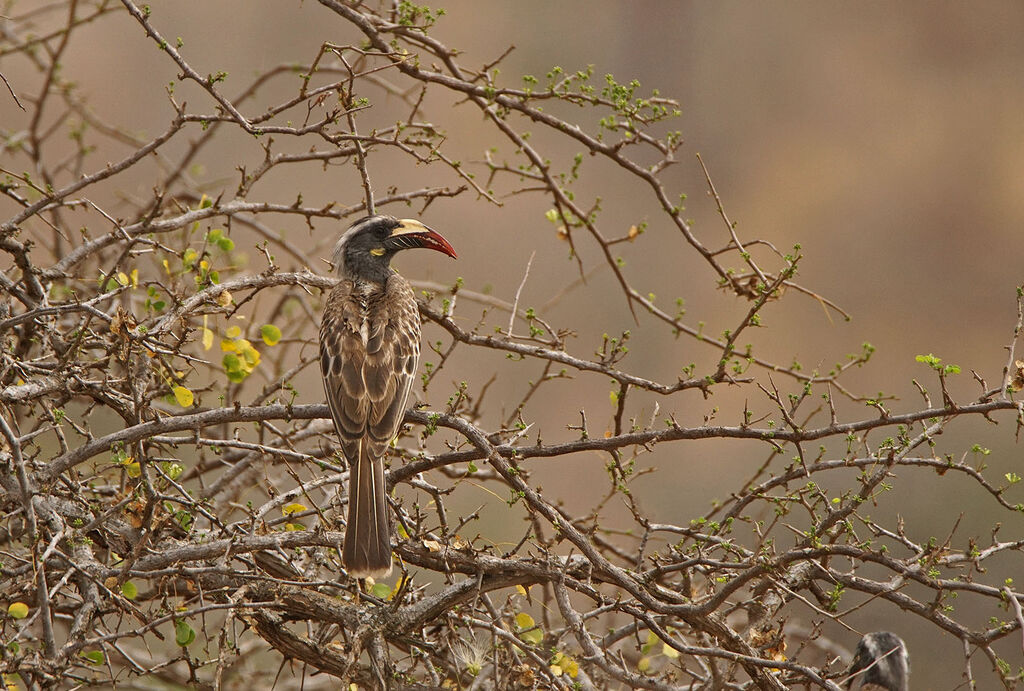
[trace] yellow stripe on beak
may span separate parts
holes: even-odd
[[[395,237],[408,234],[420,234],[434,232],[430,228],[426,226],[419,221],[414,219],[401,219],[398,226],[392,230],[390,237]]]

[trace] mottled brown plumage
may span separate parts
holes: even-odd
[[[335,251],[335,264],[342,278],[327,298],[320,334],[321,369],[328,403],[350,472],[348,518],[342,559],[350,575],[358,578],[386,576],[391,570],[391,550],[384,463],[390,443],[400,430],[419,360],[420,348],[420,321],[413,291],[408,282],[389,267],[390,259],[399,250],[418,247],[432,248],[455,258],[454,250],[441,235],[414,220],[399,220],[389,216],[371,216],[355,222],[339,241]]]

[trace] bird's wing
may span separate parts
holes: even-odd
[[[352,281],[342,281],[330,294],[321,327],[321,367],[329,407],[347,459],[351,461],[358,457],[360,443],[365,437],[372,457],[381,458],[402,424],[410,390],[418,365],[420,342],[420,324],[413,291],[405,280],[394,273],[380,294],[371,296],[364,307],[354,294]]]
[[[417,369],[420,353],[420,321],[412,287],[400,276],[394,273],[387,284],[382,300],[372,306],[367,346],[367,357],[363,370],[367,393],[370,399],[369,436],[375,443],[389,444],[401,427],[408,402],[409,395]]]
[[[344,279],[329,294],[320,332],[320,363],[328,405],[346,458],[351,462],[358,458],[360,442],[365,432],[369,409],[369,404],[362,381],[362,369],[366,354],[360,331],[363,319],[359,302],[353,295],[353,283]]]

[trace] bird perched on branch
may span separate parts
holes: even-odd
[[[906,646],[900,637],[890,632],[874,632],[864,635],[858,644],[848,677],[847,688],[851,688],[859,680],[860,684],[856,688],[866,691],[909,691],[909,661]]]
[[[420,320],[412,286],[389,265],[396,252],[413,248],[429,248],[455,258],[456,251],[440,234],[415,220],[376,215],[356,220],[338,241],[334,251],[334,263],[341,279],[327,298],[320,331],[320,361],[328,405],[350,470],[348,514],[342,560],[349,574],[357,578],[384,577],[391,572],[391,545],[383,462],[390,444],[401,427],[420,355]]]

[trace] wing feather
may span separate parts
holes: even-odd
[[[400,276],[394,273],[380,292],[362,295],[350,279],[341,281],[329,295],[320,335],[321,356],[320,363],[329,407],[342,443],[368,438],[385,446],[371,450],[371,455],[378,458],[385,454],[388,445],[400,429],[420,356],[420,322],[412,287]],[[347,461],[356,461],[346,451]]]

